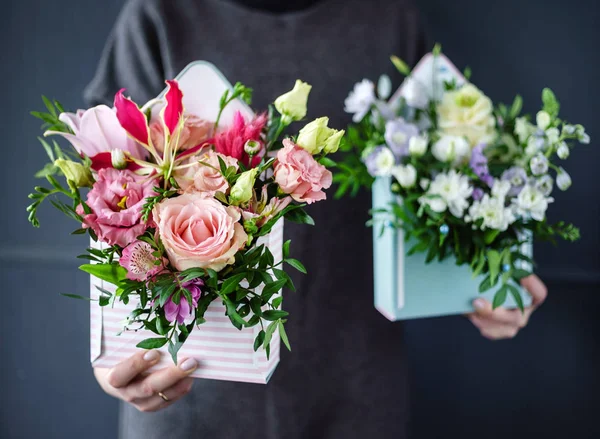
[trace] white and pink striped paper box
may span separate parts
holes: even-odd
[[[225,314],[225,306],[217,299],[208,308],[205,314],[206,322],[194,328],[188,339],[179,351],[178,358],[183,359],[191,357],[199,360],[200,366],[191,376],[200,378],[266,384],[277,366],[280,356],[280,338],[278,329],[274,334],[271,343],[271,353],[268,361],[262,348],[255,352],[253,348],[254,340],[261,328],[260,324],[252,328],[236,329]],[[146,338],[157,337],[149,330],[124,330],[126,318],[136,305],[133,300],[127,305],[117,302],[112,306],[100,307],[96,301],[91,301],[91,361],[93,367],[111,368],[140,350],[135,345]],[[283,220],[280,220],[273,228],[270,234],[259,239],[259,245],[264,244],[269,247],[276,261],[282,259],[283,229]],[[91,276],[91,298],[98,298],[99,292],[96,286],[111,292],[115,290],[115,286]],[[166,346],[160,349],[163,354],[159,363],[150,370],[158,370],[174,363]]]

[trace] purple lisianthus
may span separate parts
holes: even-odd
[[[474,190],[473,188],[472,196],[473,200],[478,201],[480,201],[483,197],[484,193],[483,189],[479,188],[475,188]]]
[[[485,144],[479,144],[472,149],[470,162],[470,166],[473,171],[479,178],[483,182],[490,187],[493,185],[494,180],[492,176],[490,175],[488,165],[488,161],[487,157],[483,153],[483,151],[487,145]]]
[[[523,168],[515,166],[508,169],[502,174],[501,178],[502,180],[510,182],[511,188],[508,193],[509,196],[517,196],[521,191],[527,182],[527,173]]]
[[[419,130],[417,126],[407,122],[402,117],[397,119],[386,122],[385,132],[384,136],[387,144],[396,157],[402,157],[409,154],[409,142],[411,138],[419,134]]]
[[[183,294],[180,297],[179,304],[176,304],[173,300],[172,296],[168,299],[164,306],[165,316],[169,322],[173,322],[176,320],[178,324],[182,324],[190,317],[197,306],[202,293],[201,287],[205,285],[202,279],[193,279],[193,280],[183,283],[182,287],[188,290],[191,296],[192,302],[191,305]]]

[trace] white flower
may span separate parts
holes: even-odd
[[[539,111],[536,116],[536,122],[538,127],[542,130],[546,130],[550,124],[551,122],[551,118],[549,114],[547,112],[543,111]]]
[[[469,156],[471,149],[469,144],[464,137],[449,135],[444,135],[432,146],[432,153],[439,161],[447,163],[452,162],[456,163],[460,162],[465,158]]]
[[[543,138],[535,136],[530,136],[527,145],[525,149],[525,154],[530,157],[534,155],[544,148],[545,143]]]
[[[543,154],[539,153],[530,159],[530,168],[533,175],[538,176],[547,173],[549,167],[549,163],[547,158]]]
[[[549,175],[544,175],[536,181],[536,186],[539,191],[545,196],[549,196],[552,192],[554,183],[552,177]]]
[[[360,122],[369,111],[375,101],[374,84],[370,80],[364,79],[355,85],[353,90],[349,94],[345,101],[345,106],[344,111],[353,114],[353,121],[356,123]]]
[[[514,131],[518,138],[520,143],[524,143],[527,139],[534,131],[534,126],[530,123],[523,117],[518,117],[515,122],[515,127]]]
[[[585,132],[585,128],[581,125],[576,125],[576,132],[579,142],[583,144],[589,144],[590,142],[590,136]]]
[[[426,178],[421,178],[419,182],[419,185],[423,191],[426,191],[428,189],[430,182],[430,180]]]
[[[576,126],[568,124],[565,124],[563,127],[563,134],[570,135],[575,134],[577,129]]]
[[[441,132],[456,136],[462,136],[466,137],[472,146],[492,141],[496,137],[495,126],[495,119],[493,115],[493,105],[490,99],[481,92],[478,88],[471,84],[467,84],[457,90],[446,92],[443,97],[437,108],[438,114],[438,125]]]
[[[409,143],[409,154],[415,157],[420,157],[424,155],[427,149],[428,139],[426,135],[415,136],[410,138]]]
[[[554,128],[549,128],[546,132],[546,136],[550,145],[556,144],[559,140],[560,134],[558,128],[552,127]]]
[[[568,158],[570,154],[570,151],[568,145],[564,141],[559,144],[559,145],[557,149],[557,154],[559,158],[564,160]]]
[[[401,94],[405,100],[408,106],[420,109],[425,109],[429,102],[428,93],[426,88],[416,79],[412,77],[407,77],[402,85]]]
[[[572,182],[570,175],[562,168],[559,169],[556,179],[556,183],[559,189],[563,191],[567,190],[570,186],[571,186]]]
[[[426,195],[419,199],[420,203],[429,205],[430,208],[437,212],[442,212],[449,209],[452,214],[458,218],[461,218],[469,204],[467,200],[473,192],[473,188],[469,186],[469,178],[463,175],[454,170],[451,170],[447,173],[442,173],[437,175],[430,185]],[[439,196],[435,198],[429,198],[426,196]]]
[[[111,162],[112,166],[116,169],[125,169],[127,165],[126,158],[124,151],[116,148],[111,151]]]
[[[392,176],[395,177],[398,182],[402,187],[406,188],[410,188],[414,186],[416,181],[417,173],[415,167],[410,164],[405,165],[398,165],[393,167],[391,171]]]
[[[393,168],[395,164],[395,158],[392,152],[389,148],[385,147],[376,148],[376,149],[373,153],[374,157],[367,158],[367,167],[369,168],[371,175],[383,177],[384,176],[390,176]],[[369,165],[372,163],[372,166]]]
[[[492,192],[492,196],[502,201],[502,203],[505,199],[512,186],[510,181],[496,179],[493,184],[491,192]]]
[[[469,210],[469,220],[473,222],[477,221],[479,219],[483,219],[483,222],[481,226],[482,229],[493,229],[501,231],[505,231],[516,219],[512,209],[504,206],[504,198],[491,197],[486,193],[480,201],[475,201]]]
[[[392,84],[391,80],[388,75],[382,74],[384,75],[381,75],[378,82],[377,89],[378,96],[382,99],[386,99],[390,96],[392,88]]]
[[[516,198],[513,199],[513,206],[517,215],[524,216],[529,216],[537,221],[541,221],[544,219],[548,204],[554,201],[552,197],[546,197],[535,187],[531,185],[526,185]]]

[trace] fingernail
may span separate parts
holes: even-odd
[[[188,372],[192,371],[198,367],[198,363],[195,359],[191,358],[187,358],[180,366],[181,370]]]
[[[144,354],[143,359],[148,362],[153,362],[158,360],[160,356],[159,352],[155,350],[150,350]]]
[[[485,308],[485,303],[483,299],[476,299],[473,304],[473,305],[476,309],[480,309],[480,310]]]

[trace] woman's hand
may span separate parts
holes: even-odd
[[[476,312],[466,315],[469,319],[480,331],[483,336],[489,339],[494,340],[512,338],[516,336],[520,329],[524,328],[527,324],[531,315],[545,300],[547,296],[547,288],[543,282],[535,275],[531,275],[521,280],[522,286],[527,290],[532,297],[532,305],[525,308],[524,313],[517,309],[508,310],[502,307],[493,310],[491,305],[487,300],[480,298],[474,300],[473,305]]]
[[[198,367],[198,362],[191,357],[181,362],[178,366],[174,365],[148,374],[144,373],[160,360],[160,351],[150,350],[137,353],[111,369],[95,368],[94,373],[99,384],[107,394],[127,402],[143,412],[153,412],[169,406],[189,392],[193,384],[193,378],[188,376]]]

